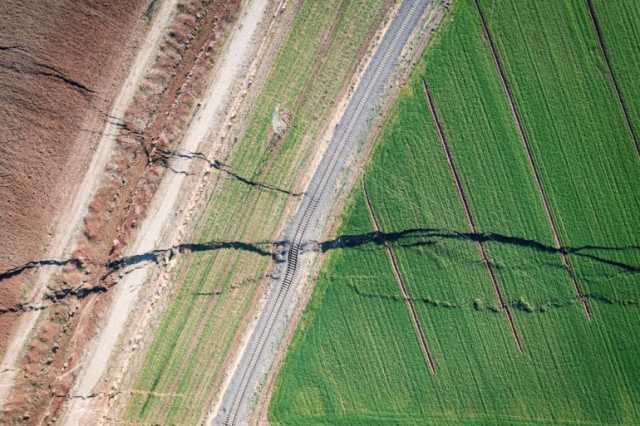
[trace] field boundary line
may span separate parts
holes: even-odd
[[[506,73],[484,15],[480,6],[479,0],[475,0],[476,8],[479,14],[485,38],[489,45],[493,61],[499,74],[502,87],[504,91],[521,139],[527,158],[528,163],[533,173],[537,188],[548,220],[551,227],[552,234],[556,248],[560,253],[562,262],[572,282],[575,293],[583,308],[584,314],[587,320],[591,320],[592,316],[592,312],[591,307],[575,271],[568,254],[562,250],[563,245],[556,219],[553,213],[549,199],[545,189],[540,171],[536,162],[532,148],[520,113],[517,107]]]
[[[427,338],[417,313],[414,300],[401,272],[399,267],[399,263],[392,247],[387,241],[384,241],[384,246],[392,267],[393,273],[398,284],[416,335],[426,365],[432,375],[436,375],[436,364],[429,346]],[[368,193],[366,189],[364,177],[363,178],[362,185],[365,202],[372,223],[376,232],[383,232],[370,200]]]
[[[469,226],[474,234],[478,234],[476,222],[473,215],[457,169],[454,160],[453,155],[447,140],[442,123],[435,106],[427,81],[423,79],[423,90],[429,110],[435,123],[438,135],[444,152],[459,196],[462,202],[465,215]],[[482,242],[477,240],[477,245],[491,279],[498,301],[505,313],[515,341],[518,351],[523,353],[523,343],[522,338],[518,330],[512,313],[492,264],[491,260]]]
[[[623,113],[627,127],[627,128],[634,143],[638,154],[640,157],[640,142],[636,131],[631,120],[628,108],[621,90],[618,81],[611,63],[608,49],[605,43],[603,33],[593,4],[593,0],[585,0],[587,8],[598,43],[600,51],[606,64],[610,80],[613,84],[617,97],[619,105]]]

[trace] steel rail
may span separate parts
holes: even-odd
[[[373,66],[373,74],[365,83],[365,93],[358,101],[355,111],[351,116],[345,131],[339,136],[342,129],[338,129],[338,137],[335,143],[328,150],[328,164],[316,171],[320,173],[319,181],[312,191],[308,191],[301,207],[302,215],[295,228],[295,232],[287,256],[287,262],[286,271],[273,303],[267,309],[264,326],[254,331],[257,340],[252,346],[249,356],[248,366],[243,372],[229,411],[223,423],[228,426],[236,424],[242,403],[246,397],[260,359],[264,351],[266,343],[271,335],[275,324],[282,311],[286,297],[294,281],[298,268],[298,259],[305,235],[310,225],[319,204],[326,193],[330,181],[336,170],[338,159],[342,156],[348,141],[352,138],[354,130],[373,92],[377,88],[382,72],[392,59],[391,55],[398,44],[402,36],[407,34],[407,30],[413,30],[408,26],[421,4],[426,7],[427,2],[415,0],[403,16],[395,17],[401,19],[401,23],[392,34],[386,33],[385,37],[392,37],[381,57],[376,58],[381,51],[377,51],[368,67]],[[367,68],[365,75],[371,70]],[[311,187],[316,179],[312,179]]]

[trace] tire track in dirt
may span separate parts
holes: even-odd
[[[438,135],[448,162],[449,168],[456,186],[458,194],[462,202],[467,222],[473,233],[478,233],[475,219],[473,215],[456,166],[443,127],[442,123],[436,109],[426,80],[423,80],[423,87],[429,110],[436,125]],[[523,353],[523,343],[522,338],[517,328],[516,323],[497,276],[494,270],[493,264],[482,242],[478,241],[477,245],[490,277],[496,295],[502,309],[505,313],[518,350]]]
[[[427,338],[417,313],[413,297],[406,283],[398,265],[398,261],[392,246],[385,241],[384,246],[390,261],[394,275],[399,287],[408,313],[412,324],[426,365],[432,375],[436,375],[436,364],[429,346]],[[368,212],[372,223],[376,232],[383,232],[376,216],[372,205],[363,178],[363,192]]]
[[[489,45],[492,57],[500,78],[502,87],[504,91],[520,136],[523,146],[527,156],[527,160],[532,171],[545,212],[551,227],[555,248],[559,249],[564,246],[559,231],[556,219],[551,207],[534,154],[520,113],[515,102],[511,87],[507,78],[505,70],[486,20],[479,3],[479,0],[475,0],[475,4],[481,20],[484,35]],[[590,305],[570,259],[567,253],[561,252],[561,260],[573,284],[575,293],[581,302],[585,316],[589,321],[592,315]]]
[[[636,131],[631,121],[630,114],[623,95],[619,85],[617,77],[611,64],[609,52],[605,43],[603,33],[593,4],[593,0],[585,0],[587,9],[596,35],[600,51],[606,64],[609,76],[614,87],[617,97],[619,105],[623,113],[628,130],[636,148],[638,155],[640,155],[640,141]]]

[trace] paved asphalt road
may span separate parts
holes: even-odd
[[[280,279],[272,281],[267,300],[239,363],[232,372],[231,380],[224,394],[220,405],[212,420],[212,425],[228,425],[247,424],[260,387],[273,363],[297,300],[295,287],[301,280],[296,278],[300,252],[304,242],[314,237],[319,237],[325,224],[319,220],[319,212],[323,206],[331,205],[336,195],[335,187],[348,158],[354,155],[358,147],[366,138],[371,128],[371,121],[376,115],[382,100],[385,86],[393,72],[401,52],[411,34],[417,25],[430,0],[405,0],[400,7],[399,13],[389,27],[355,91],[325,153],[308,186],[298,211],[287,228],[285,235],[290,243],[287,255],[286,266]]]

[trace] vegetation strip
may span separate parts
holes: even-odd
[[[480,17],[484,35],[489,45],[492,57],[500,78],[502,86],[504,90],[526,153],[527,159],[534,176],[535,180],[544,208],[545,212],[550,224],[555,245],[558,250],[563,246],[563,242],[561,241],[556,219],[551,209],[549,201],[543,184],[541,175],[533,154],[526,130],[519,111],[515,102],[511,88],[502,62],[487,24],[485,17],[478,0],[475,0],[475,5]],[[562,261],[573,284],[576,295],[581,302],[585,316],[589,321],[591,318],[591,308],[576,274],[570,259],[567,253],[560,251]]]
[[[596,35],[600,51],[606,64],[609,76],[612,82],[621,108],[630,134],[635,145],[638,155],[640,155],[640,141],[631,120],[628,108],[618,82],[618,80],[612,66],[607,47],[604,41],[603,33],[593,4],[593,0],[585,0],[587,7]]]
[[[583,0],[559,2],[520,2],[516,0],[479,0],[527,136],[564,247],[557,246],[521,135],[483,29],[475,1],[455,1],[389,113],[364,171],[366,188],[356,186],[336,237],[324,242],[309,241],[305,249],[327,251],[326,261],[275,384],[269,415],[270,424],[337,424],[348,425],[395,424],[469,425],[488,424],[636,424],[640,416],[637,347],[638,272],[640,243],[631,231],[638,220],[637,153],[632,146]],[[636,55],[636,2],[593,1],[619,82],[633,120]],[[429,372],[384,245],[391,245],[434,355],[437,375]],[[424,92],[425,79],[478,231],[472,233]],[[522,354],[517,350],[476,241],[481,240],[525,344]],[[589,303],[594,320],[588,322],[561,255],[565,252]],[[376,231],[367,208],[365,190],[383,231]]]
[[[454,162],[452,153],[448,144],[444,130],[436,109],[426,80],[423,80],[423,87],[428,106],[436,126],[438,135],[448,162],[451,173],[459,196],[462,202],[466,218],[473,233],[477,233],[477,226],[474,218],[457,170]],[[480,253],[491,279],[498,300],[507,317],[512,333],[519,351],[523,352],[523,344],[522,339],[518,331],[511,311],[504,295],[488,254],[485,249],[483,243],[479,241],[478,246]]]
[[[357,51],[368,45],[386,10],[384,0],[365,0],[351,1],[333,0],[321,2],[307,1],[295,2],[285,18],[291,14],[292,24],[283,36],[283,45],[277,48],[273,62],[266,62],[260,72],[267,80],[256,86],[256,97],[246,112],[247,128],[236,128],[238,140],[228,155],[208,152],[206,156],[192,155],[231,178],[217,180],[201,213],[197,213],[193,240],[197,242],[218,239],[237,241],[250,240],[271,241],[281,225],[287,207],[296,193],[292,192],[317,145],[306,141],[318,138],[335,107],[335,100],[348,89],[351,74],[357,65]],[[151,394],[129,397],[126,417],[131,421],[163,424],[200,422],[209,407],[211,396],[217,394],[224,382],[224,368],[232,358],[230,350],[239,340],[238,336],[246,329],[249,312],[262,291],[260,284],[273,258],[252,252],[223,250],[203,252],[179,262],[175,270],[176,292],[175,299],[162,315],[157,334],[132,385],[143,390],[183,393],[189,397],[179,400],[162,400]],[[329,45],[327,58],[318,58],[325,39]],[[274,114],[285,123],[283,129],[274,129]],[[336,17],[341,5],[345,6],[343,17]],[[238,287],[239,282],[251,282],[249,286]],[[211,293],[211,298],[193,296]],[[304,98],[300,93],[309,90]],[[333,37],[325,36],[333,30]]]
[[[394,276],[398,284],[404,301],[417,337],[419,345],[428,368],[432,375],[436,375],[436,367],[435,362],[428,344],[427,338],[417,313],[414,300],[406,283],[398,265],[398,261],[392,247],[385,241],[384,246],[391,264]],[[370,201],[365,184],[363,179],[363,193],[368,212],[373,226],[376,232],[383,232]]]

